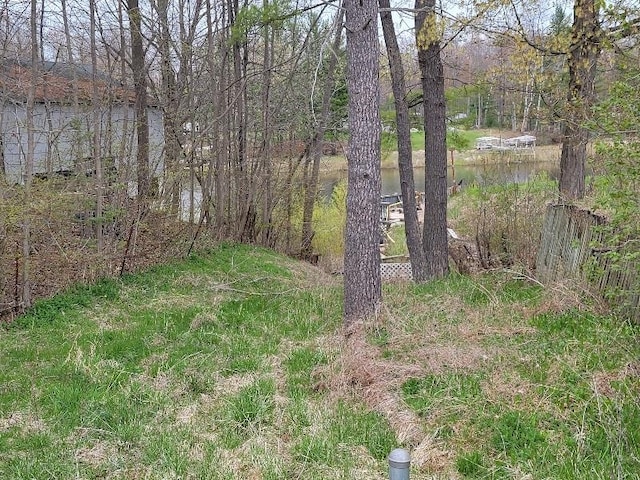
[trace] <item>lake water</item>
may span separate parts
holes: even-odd
[[[450,165],[448,169],[448,185],[462,181],[462,188],[471,184],[490,185],[496,184],[523,183],[541,173],[546,173],[552,178],[558,178],[559,168],[557,162],[527,162],[504,164],[493,164],[456,166],[454,171]],[[399,171],[394,167],[393,169],[383,169],[381,173],[382,185],[382,194],[385,195],[400,192]],[[346,179],[347,172],[331,172],[322,176],[320,189],[324,198],[328,197],[337,183]],[[424,191],[424,167],[414,169],[414,175],[416,190]]]
[[[559,167],[558,162],[540,161],[528,161],[517,163],[513,162],[509,163],[496,164],[456,166],[454,171],[449,165],[448,170],[448,185],[462,181],[462,189],[471,184],[489,185],[515,183],[523,183],[536,175],[544,172],[552,178],[558,179]],[[391,168],[381,170],[382,186],[382,196],[401,192],[398,168]],[[347,178],[347,172],[336,172],[324,173],[321,178],[319,191],[322,198],[329,199],[336,184]],[[189,205],[191,204],[189,190],[185,189],[182,193],[181,206],[183,220],[188,220]],[[424,191],[424,167],[414,169],[414,176],[417,191]],[[196,187],[194,194],[196,217],[198,216],[201,199],[200,187]]]

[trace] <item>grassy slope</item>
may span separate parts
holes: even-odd
[[[640,467],[640,369],[637,330],[611,318],[567,307],[568,291],[549,291],[498,275],[470,278],[456,276],[424,286],[387,285],[385,313],[366,332],[356,355],[342,343],[340,333],[340,285],[318,271],[258,248],[224,246],[210,253],[142,274],[78,289],[38,305],[31,314],[0,333],[0,478],[112,478],[362,479],[386,478],[386,454],[401,443],[412,450],[412,478],[637,478]]]

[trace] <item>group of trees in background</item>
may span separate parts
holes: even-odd
[[[3,125],[17,103],[26,104],[26,123],[15,128],[27,136],[22,186],[3,188],[0,227],[4,276],[2,310],[20,310],[31,305],[34,286],[30,258],[45,241],[52,222],[41,218],[42,187],[32,185],[37,150],[36,133],[51,146],[62,133],[54,128],[36,132],[34,105],[46,101],[35,89],[46,63],[83,65],[91,80],[91,96],[82,96],[84,78],[72,73],[66,100],[80,113],[90,114],[78,139],[87,153],[68,159],[83,179],[73,184],[73,202],[66,197],[57,229],[73,237],[79,214],[93,232],[91,243],[81,239],[74,243],[79,252],[66,262],[92,261],[75,280],[125,272],[141,263],[143,244],[167,231],[170,248],[147,242],[154,252],[188,253],[200,242],[226,240],[260,244],[309,259],[313,256],[313,207],[317,197],[321,155],[347,150],[349,181],[345,268],[345,316],[356,319],[375,311],[380,300],[379,256],[380,106],[393,105],[394,116],[381,115],[396,128],[404,199],[415,189],[408,132],[418,117],[426,135],[426,208],[423,233],[415,216],[407,217],[407,234],[415,278],[420,281],[444,275],[448,269],[446,202],[446,122],[458,122],[474,128],[495,127],[546,134],[562,144],[560,195],[565,201],[584,197],[588,122],[600,86],[617,77],[619,59],[634,55],[637,22],[631,1],[605,5],[595,0],[577,0],[569,6],[547,2],[441,2],[417,0],[415,5],[392,5],[389,1],[295,2],[284,0],[130,0],[114,2],[99,0],[4,0],[0,2],[0,46],[5,71],[10,60],[29,67],[32,87],[24,98],[13,98],[2,80]],[[129,140],[113,141],[114,123],[107,121],[125,89],[134,114],[118,120],[118,127],[131,133]],[[163,112],[161,158],[155,158],[149,131],[149,111]],[[378,19],[380,15],[387,56],[381,63]],[[398,31],[412,17],[410,36]],[[12,246],[17,238],[22,243],[18,253]],[[72,119],[62,129],[78,128]]]
[[[544,127],[553,133],[558,132],[562,147],[560,159],[559,200],[572,202],[585,197],[587,147],[592,135],[588,125],[597,96],[596,81],[607,77],[598,73],[598,61],[608,48],[617,55],[635,55],[635,38],[640,20],[634,7],[625,3],[603,4],[595,0],[574,0],[572,17],[567,16],[561,4],[481,2],[466,5],[469,16],[446,22],[447,13],[442,5],[428,0],[417,0],[415,5],[417,58],[421,80],[422,111],[425,134],[425,198],[424,229],[421,242],[417,237],[413,223],[413,207],[405,203],[404,210],[411,212],[406,228],[406,237],[412,256],[412,268],[416,281],[435,278],[448,273],[447,222],[446,130],[445,75],[443,68],[447,28],[457,30],[448,41],[454,42],[456,35],[469,31],[468,40],[461,43],[457,59],[465,62],[469,74],[475,64],[483,72],[463,79],[456,75],[461,69],[450,69],[454,82],[462,85],[450,91],[450,99],[458,98],[457,111],[449,112],[456,121],[472,119],[475,127],[486,125],[490,112],[501,129],[510,119],[510,130],[536,131]],[[403,177],[403,166],[411,165],[410,152],[405,151],[407,122],[404,118],[408,92],[394,56],[396,45],[392,28],[382,15],[383,28],[389,59],[392,89],[395,101],[399,148],[399,162],[402,187],[413,185],[409,178]],[[479,49],[468,49],[469,44],[478,44],[475,35],[479,35],[485,51],[489,46],[490,54],[477,56]],[[371,314],[378,308],[374,302],[361,306],[361,318]],[[368,252],[354,250],[350,253],[364,258]],[[345,304],[368,296],[346,297]],[[458,101],[466,98],[466,110]],[[388,2],[382,0],[381,7],[388,9]],[[367,254],[373,257],[376,253],[372,247]]]
[[[47,127],[47,122],[28,123],[39,115],[28,109],[25,123],[7,127],[16,104],[50,103],[45,96],[33,94],[25,99],[12,96],[8,71],[14,63],[31,70],[34,90],[50,65],[80,64],[89,77],[71,76],[64,102],[76,103],[79,116],[89,113],[89,119],[80,125],[85,134],[77,138],[84,153],[68,159],[74,173],[92,172],[78,189],[77,182],[64,188],[78,191],[62,222],[71,237],[79,213],[93,230],[95,242],[78,241],[84,251],[73,259],[102,257],[84,278],[124,272],[137,265],[145,237],[159,236],[157,230],[180,228],[185,254],[202,238],[257,243],[310,258],[313,233],[310,221],[317,189],[319,159],[324,149],[342,150],[338,143],[324,140],[325,133],[343,130],[346,114],[344,103],[344,50],[340,10],[327,5],[299,7],[289,2],[250,2],[197,0],[138,2],[73,1],[48,2],[4,0],[0,5],[0,46],[2,53],[3,142],[10,142],[12,134],[34,137],[22,159],[21,186],[4,185],[2,198],[4,206],[29,189],[35,173],[53,179],[55,164],[37,165],[37,151],[78,126],[73,118],[57,129]],[[23,208],[10,214],[7,207],[1,219],[6,240],[2,253],[5,273],[3,310],[29,307],[31,288],[29,280],[37,273],[29,265],[29,257],[40,247],[28,228],[38,214],[35,201],[25,192]],[[163,142],[156,158],[150,158],[149,111],[163,112]],[[132,115],[114,120],[116,91],[129,90]],[[94,98],[77,98],[86,80],[101,89]],[[111,137],[117,128],[131,133],[125,149]],[[11,246],[16,234],[25,240],[19,256]],[[104,166],[108,162],[118,167],[114,175],[107,177]],[[180,227],[169,227],[181,219]],[[163,165],[159,173],[153,165]]]

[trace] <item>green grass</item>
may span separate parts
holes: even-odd
[[[394,357],[413,362],[421,360],[433,368],[435,358],[438,372],[408,379],[401,388],[404,403],[423,418],[427,431],[436,432],[436,438],[447,451],[456,451],[454,469],[462,478],[514,478],[514,474],[536,479],[640,478],[639,439],[640,406],[637,401],[640,390],[638,327],[630,325],[622,319],[569,308],[557,314],[547,310],[535,313],[547,300],[549,293],[537,286],[502,275],[488,275],[474,278],[460,277],[414,288],[415,300],[441,306],[448,304],[446,317],[434,324],[427,317],[422,321],[431,324],[426,353],[415,345],[395,350]],[[415,335],[419,320],[406,321],[403,316],[402,330],[395,335],[405,338]],[[458,310],[459,318],[451,314]]]
[[[339,403],[333,412],[322,420],[320,429],[308,430],[307,434],[303,436],[294,448],[294,453],[300,461],[345,468],[354,464],[357,460],[353,456],[360,453],[356,447],[361,446],[375,459],[383,461],[389,453],[396,445],[395,435],[390,429],[385,419],[379,414],[366,411]]]
[[[412,450],[412,478],[523,478],[540,479],[637,478],[640,467],[640,351],[637,326],[581,308],[557,309],[554,292],[498,272],[474,277],[455,275],[423,285],[392,284],[385,286],[385,310],[364,336],[377,357],[365,356],[361,367],[398,399],[395,409],[416,413],[409,419],[423,436],[403,445],[398,439],[404,427],[376,406],[375,389],[347,379],[340,341],[341,286],[329,276],[267,250],[245,246],[226,245],[140,274],[71,289],[34,307],[25,316],[0,331],[0,479],[135,478],[261,478],[266,479],[387,478],[387,453],[400,445]]]
[[[436,409],[440,410],[444,408],[455,409],[456,405],[462,405],[469,400],[477,398],[481,395],[481,378],[476,375],[452,373],[437,375],[429,375],[418,379],[414,378],[407,380],[402,386],[402,392],[405,400],[409,406],[421,415],[428,416],[430,412]]]
[[[387,240],[386,248],[384,252],[386,256],[392,256],[401,255],[408,256],[408,249],[406,243],[406,236],[405,229],[404,225],[396,225],[389,228],[388,235],[391,240]]]
[[[222,412],[223,419],[220,426],[222,432],[221,443],[228,449],[236,448],[253,435],[258,435],[262,429],[270,427],[273,423],[275,386],[272,379],[261,379],[245,387],[235,394],[228,398]]]

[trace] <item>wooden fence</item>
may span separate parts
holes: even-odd
[[[562,205],[550,205],[547,209],[543,225],[542,236],[536,263],[536,275],[541,282],[550,283],[568,278],[584,279],[601,294],[609,297],[611,292],[615,292],[613,301],[621,306],[625,313],[636,322],[640,322],[640,300],[638,268],[635,264],[622,265],[613,262],[603,254],[603,250],[594,247],[600,243],[602,232],[598,227],[606,224],[606,219],[576,206]]]

